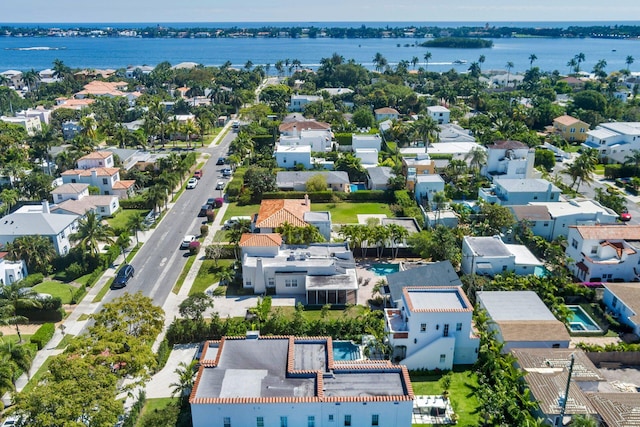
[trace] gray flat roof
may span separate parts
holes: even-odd
[[[525,320],[557,320],[551,312],[534,291],[481,291],[476,293],[476,298],[486,310],[488,314],[494,321]]]
[[[444,311],[454,309],[468,309],[467,305],[460,297],[460,289],[449,289],[445,290],[441,289],[410,289],[406,291],[411,301],[412,308],[415,310]]]
[[[556,192],[562,192],[559,188],[552,183],[544,179],[519,179],[495,178],[494,183],[509,192],[541,192],[549,190]]]
[[[487,257],[503,257],[512,255],[506,246],[498,236],[481,236],[477,237],[465,236],[464,239],[476,256]]]
[[[306,212],[303,214],[303,218],[305,222],[311,222],[330,221],[331,217],[330,212],[326,211],[309,211],[311,212]]]
[[[396,302],[402,298],[402,288],[409,286],[459,286],[463,285],[449,260],[430,263],[425,263],[422,265],[409,268],[405,266],[405,270],[387,275],[387,281],[390,291],[391,299]]]

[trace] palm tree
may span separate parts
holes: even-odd
[[[29,287],[19,281],[9,284],[0,287],[0,313],[2,313],[2,317],[0,317],[0,323],[5,324],[11,324],[15,325],[17,334],[19,339],[18,343],[22,343],[22,337],[18,324],[25,323],[29,320],[25,317],[17,314],[19,308],[37,308],[41,307],[41,303],[36,299],[37,293]]]
[[[578,65],[578,63],[576,59],[575,58],[571,58],[567,63],[566,65],[569,67],[569,71],[571,74],[571,70],[572,70],[577,73],[576,69]]]
[[[592,70],[596,77],[600,79],[603,83],[607,76],[605,69],[607,65],[607,61],[605,59],[601,59],[594,65],[593,70]]]
[[[226,235],[230,243],[234,245],[234,254],[237,260],[239,257],[239,243],[241,238],[243,234],[251,231],[251,222],[248,220],[241,220],[236,222],[235,222],[227,232]]]
[[[126,263],[126,250],[131,244],[131,240],[130,235],[126,232],[122,232],[118,237],[115,242],[116,246],[118,246],[123,256],[123,263]]]
[[[128,218],[127,226],[128,230],[135,232],[136,244],[137,245],[139,244],[138,233],[139,231],[143,231],[147,228],[144,215],[140,213],[132,216]]]
[[[5,189],[0,192],[0,200],[7,206],[5,211],[7,214],[10,213],[12,207],[16,204],[19,199],[20,194],[19,194],[18,190],[12,189]]]
[[[70,67],[66,66],[63,61],[59,59],[55,59],[53,62],[53,68],[52,66],[53,73],[53,77],[59,79],[63,79],[68,75],[72,72],[71,71]]]
[[[575,159],[574,163],[570,165],[564,170],[562,172],[572,177],[571,189],[576,183],[576,191],[578,191],[581,184],[585,182],[589,183],[593,181],[592,175],[596,168],[598,160],[598,151],[595,149],[585,149],[579,157]]]
[[[25,72],[22,79],[27,85],[29,93],[35,95],[35,91],[36,92],[38,87],[38,83],[40,80],[39,74],[33,69],[29,71]]]
[[[23,345],[17,345],[11,341],[3,341],[0,345],[0,360],[3,364],[7,364],[11,369],[13,374],[12,377],[12,381],[14,385],[18,377],[17,373],[25,372],[29,378],[29,371],[33,358],[31,352]]]
[[[78,224],[78,231],[70,236],[71,240],[75,242],[79,242],[82,247],[94,256],[98,256],[99,252],[99,244],[101,243],[113,244],[114,242],[113,238],[114,233],[110,226],[104,224],[95,212],[90,211],[86,216],[87,217],[81,219]]]
[[[386,246],[386,242],[391,238],[391,230],[387,227],[382,225],[378,225],[373,227],[371,231],[371,239],[375,242],[376,246],[377,258],[381,258],[383,253]]]
[[[436,215],[436,224],[439,222],[440,218],[440,213],[442,209],[448,201],[449,200],[446,195],[444,191],[439,191],[433,194],[432,201],[433,205],[435,205]]]
[[[25,263],[30,272],[39,272],[44,274],[48,274],[51,268],[51,263],[57,255],[52,242],[46,237],[38,235],[27,235],[16,238],[13,242],[7,244],[8,259],[15,261],[22,259]]]
[[[629,164],[633,163],[635,168],[635,173],[637,174],[640,167],[640,150],[636,149],[634,149],[630,151],[632,154],[625,156],[624,161],[625,164]],[[2,194],[0,194],[0,199],[2,199]]]
[[[427,71],[429,62],[432,57],[432,56],[431,52],[427,51],[424,55],[423,57],[425,60],[425,71],[426,69]]]
[[[177,381],[169,385],[172,387],[172,396],[179,395],[182,399],[189,395],[194,385],[195,375],[197,371],[197,361],[193,359],[190,363],[180,362],[178,366],[173,372],[179,377]]]
[[[417,56],[413,56],[413,57],[410,62],[411,62],[413,68],[415,69],[415,68],[419,61],[419,58]]]
[[[162,206],[167,199],[168,196],[166,188],[160,185],[154,185],[150,187],[147,193],[147,200],[153,205],[154,211],[156,215],[161,211]]]
[[[533,62],[537,60],[538,59],[537,55],[533,54],[530,54],[528,58],[530,62],[530,69],[533,68]]]
[[[514,67],[514,63],[512,61],[508,61],[506,65],[506,66],[508,73],[507,81],[506,85],[507,87],[509,86],[510,78],[510,70]]]
[[[469,72],[472,77],[476,78],[480,77],[481,73],[481,68],[478,62],[474,61],[470,65],[468,69]]]
[[[390,233],[390,239],[392,244],[392,256],[395,260],[397,257],[399,249],[399,244],[404,241],[404,240],[409,234],[407,229],[397,224],[391,224],[388,226]]]
[[[413,123],[411,129],[413,134],[418,138],[424,142],[425,146],[425,152],[428,153],[428,147],[431,142],[435,142],[439,141],[439,132],[440,130],[437,123],[430,117],[422,117]]]
[[[468,161],[471,169],[475,170],[477,176],[480,172],[480,168],[481,170],[482,165],[486,164],[487,158],[487,153],[483,148],[477,147],[468,152],[465,156],[465,161]]]
[[[627,71],[629,71],[629,68],[632,63],[634,63],[634,57],[630,55],[628,55],[625,60],[625,62],[627,66]]]
[[[387,60],[381,53],[377,52],[373,58],[373,62],[375,66],[376,71],[380,72],[381,71],[388,65],[388,61]]]
[[[585,54],[581,52],[577,54],[576,54],[574,58],[576,59],[577,64],[576,69],[576,73],[579,73],[580,71],[580,64],[585,61]]]

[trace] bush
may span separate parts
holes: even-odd
[[[50,341],[53,336],[55,332],[55,324],[51,323],[45,323],[34,333],[30,339],[32,343],[36,344],[38,350],[43,349],[46,344]]]
[[[363,190],[361,191],[352,192],[347,194],[347,200],[357,202],[366,202],[364,201],[373,202],[387,202],[391,201],[392,193],[390,192],[379,190]]]
[[[209,231],[209,226],[205,224],[202,224],[200,227],[200,235],[203,236],[207,236]]]
[[[338,144],[342,146],[347,145],[347,146],[352,145],[352,134],[350,133],[337,133],[339,134],[335,134],[335,138]]]
[[[207,210],[206,214],[207,220],[207,222],[212,223],[215,219],[215,211],[211,210]]]
[[[166,337],[160,342],[156,356],[157,365],[155,369],[156,372],[160,371],[166,364],[171,352],[171,347],[170,349],[169,343]]]
[[[189,244],[189,251],[191,255],[194,255],[198,253],[200,246],[201,245],[199,241],[194,241]]]
[[[313,192],[295,191],[278,191],[276,192],[267,192],[262,194],[262,199],[304,199],[305,195],[308,195],[309,199],[313,202],[323,203],[327,203],[332,201],[332,196],[337,195],[344,195],[345,198],[347,193],[343,193],[328,191]]]
[[[29,275],[25,278],[22,280],[22,284],[27,285],[25,286],[31,287],[43,282],[45,276],[41,273],[35,273]]]
[[[141,195],[131,198],[119,200],[120,207],[123,209],[152,209],[153,207],[151,202],[147,198]]]
[[[80,286],[73,294],[71,300],[71,304],[76,304],[80,302],[83,299],[87,292],[87,288],[83,286]]]
[[[84,268],[79,263],[75,262],[74,262],[66,268],[66,275],[67,279],[71,281],[76,279],[84,274]]]

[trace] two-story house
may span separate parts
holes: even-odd
[[[398,120],[400,113],[396,109],[388,107],[376,109],[374,111],[375,119],[377,122],[387,120]]]
[[[533,178],[535,155],[535,150],[518,141],[506,140],[508,141],[497,141],[487,149],[487,164],[481,168],[481,174],[495,181],[496,178],[507,179],[522,179]]]
[[[314,95],[292,95],[290,101],[288,109],[291,112],[300,112],[304,111],[305,106],[311,103],[320,101],[324,100],[322,96]]]
[[[611,314],[620,322],[630,327],[633,333],[640,336],[640,283],[605,283],[602,301],[608,309]]]
[[[615,122],[611,123],[601,123],[595,129],[588,132],[586,140],[582,145],[583,147],[596,149],[600,153],[600,157],[614,162],[623,163],[626,161],[626,157],[632,155],[634,150],[640,149],[640,122]]]
[[[392,359],[400,362],[410,369],[432,369],[451,370],[454,364],[473,364],[478,358],[479,339],[474,333],[472,327],[473,307],[460,286],[433,286],[431,287],[405,287],[402,291],[402,298],[397,308],[385,309],[385,326],[389,342],[393,349]]]
[[[561,189],[545,179],[512,179],[494,178],[492,187],[486,188],[480,188],[478,192],[479,198],[489,203],[495,203],[503,206],[516,205],[524,205],[533,202],[555,202],[560,201]]]
[[[29,116],[31,117],[24,116],[18,117],[0,116],[0,121],[17,125],[22,126],[26,131],[29,136],[33,136],[42,131],[42,125],[39,116]]]
[[[318,175],[322,175],[326,181],[327,186],[327,190],[347,193],[351,191],[349,178],[347,173],[343,171],[279,171],[276,176],[276,184],[281,191],[306,191],[307,182],[313,177]]]
[[[135,184],[135,180],[120,180],[119,169],[114,167],[113,153],[110,151],[96,151],[80,158],[77,162],[78,169],[66,170],[61,175],[64,184],[73,183],[85,183],[99,188],[102,195],[116,195],[120,199],[125,199],[132,195]]]
[[[586,140],[590,125],[587,123],[569,115],[565,115],[554,118],[553,122],[553,127],[554,131],[562,136],[566,141],[573,142],[583,142]]]
[[[11,261],[5,258],[9,254],[6,252],[0,252],[0,286],[9,285],[15,282],[19,281],[23,279],[28,276],[26,264],[23,260]]]
[[[119,198],[115,195],[90,195],[88,189],[90,185],[81,183],[71,184],[64,184],[55,188],[51,193],[55,205],[51,210],[52,212],[74,214],[81,216],[85,216],[88,212],[93,212],[100,217],[113,215],[119,207]]]
[[[461,270],[466,274],[471,274],[484,275],[492,277],[505,272],[514,272],[519,275],[540,274],[540,270],[544,264],[536,258],[526,246],[514,244],[505,244],[499,236],[466,236],[463,238]]]
[[[428,106],[427,109],[427,115],[433,119],[436,123],[440,125],[444,124],[448,124],[450,120],[450,110],[443,106]]]
[[[579,280],[586,282],[630,282],[640,280],[640,225],[610,224],[570,226],[567,238],[566,256],[573,262],[567,264],[569,269]]]
[[[409,191],[413,191],[418,175],[423,175],[427,174],[431,175],[435,174],[436,168],[436,162],[430,158],[430,156],[426,153],[418,153],[416,157],[402,157],[402,173],[406,178],[406,186]]]
[[[325,152],[330,151],[333,147],[333,134],[330,129],[320,129],[298,130],[294,127],[289,135],[281,135],[277,145],[282,147],[297,146],[311,146],[311,151],[318,152]]]

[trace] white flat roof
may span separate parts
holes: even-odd
[[[481,291],[477,293],[477,298],[486,309],[490,317],[495,321],[534,320],[557,320],[554,316],[534,291]]]
[[[444,142],[442,143],[434,143],[429,145],[428,152],[430,154],[465,154],[471,152],[475,148],[483,148],[482,146],[474,142]],[[425,153],[424,147],[412,147],[410,148],[404,148],[400,149],[400,154],[414,154]]]
[[[545,206],[552,217],[556,218],[564,216],[580,214],[596,213],[601,212],[617,216],[614,212],[607,208],[601,206],[596,202],[592,200],[583,200],[577,201],[576,200],[569,202],[553,202],[549,203],[541,202],[530,202],[529,205],[534,206]]]
[[[539,261],[527,247],[523,245],[513,244],[504,244],[507,248],[515,257],[515,265],[534,265],[541,266],[544,264],[540,261]]]
[[[289,152],[298,153],[311,153],[311,146],[307,145],[293,146],[288,146],[278,145],[277,149],[276,147],[276,152],[279,153]]]

